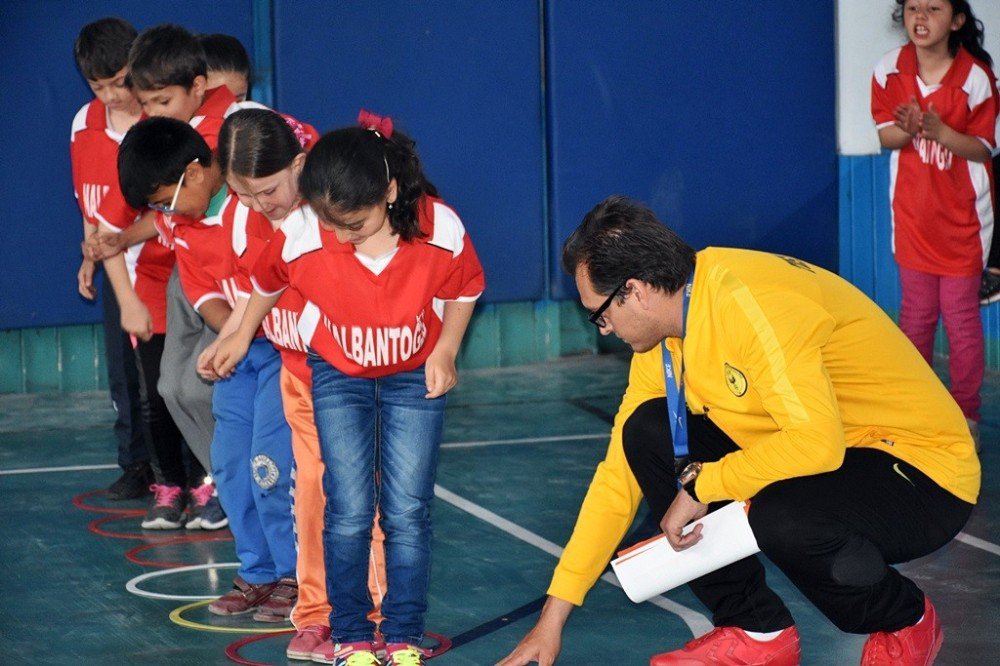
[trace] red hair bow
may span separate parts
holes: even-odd
[[[393,122],[391,118],[379,116],[366,110],[362,109],[359,113],[358,118],[358,123],[362,128],[373,131],[387,139],[392,138],[393,128]]]

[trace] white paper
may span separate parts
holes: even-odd
[[[703,524],[702,538],[697,544],[683,551],[674,551],[664,534],[651,539],[611,562],[612,567],[627,596],[635,603],[642,602],[755,553],[760,551],[749,524],[744,502],[733,502],[687,526],[683,532],[690,532],[696,524]]]

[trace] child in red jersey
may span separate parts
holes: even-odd
[[[482,268],[459,216],[441,200],[423,172],[412,140],[392,128],[392,120],[362,113],[360,126],[327,133],[307,156],[299,187],[311,209],[296,226],[282,225],[253,270],[254,291],[238,331],[220,343],[214,367],[224,376],[244,354],[254,331],[287,287],[297,290],[306,301],[296,326],[309,350],[314,411],[325,472],[323,482],[327,500],[324,542],[333,644],[323,660],[333,664],[380,663],[373,647],[375,626],[366,615],[373,605],[366,586],[372,521],[378,510],[385,539],[388,591],[383,601],[380,631],[386,643],[386,664],[420,664],[430,569],[430,505],[443,426],[445,395],[457,382],[455,360],[475,302],[485,286]]]
[[[307,206],[303,206],[297,182],[305,161],[307,148],[318,138],[309,127],[268,110],[250,109],[237,112],[226,119],[220,137],[219,158],[231,191],[239,198],[222,215],[233,217],[233,246],[238,255],[237,299],[234,314],[220,333],[220,339],[237,328],[252,290],[250,270],[278,229],[302,224]],[[280,382],[284,412],[292,432],[292,446],[295,462],[293,481],[293,509],[296,525],[298,600],[291,618],[297,629],[286,650],[289,659],[311,659],[313,653],[325,650],[329,637],[329,605],[323,550],[323,518],[325,503],[322,482],[324,470],[313,412],[310,371],[306,359],[306,348],[296,324],[305,301],[296,289],[287,289],[261,324],[267,339],[280,351],[282,363]],[[385,569],[380,528],[375,524],[368,586],[377,612],[385,589]],[[207,378],[216,379],[210,367],[215,348],[208,349],[198,361]]]
[[[890,179],[893,228],[893,250],[899,267],[902,296],[899,325],[930,364],[933,355],[934,333],[940,316],[949,337],[951,393],[964,412],[977,444],[981,385],[984,377],[984,338],[979,312],[979,287],[990,246],[994,222],[991,153],[996,147],[997,91],[989,54],[982,48],[982,27],[966,0],[898,0],[893,17],[904,24],[909,43],[886,54],[875,68],[872,83],[872,110],[882,146],[892,150]]]
[[[119,144],[126,131],[140,119],[141,107],[126,81],[128,51],[137,34],[136,30],[123,19],[108,17],[82,27],[74,46],[75,59],[95,98],[83,106],[73,119],[70,149],[74,190],[83,218],[84,243],[98,232],[99,219],[96,214],[106,193],[117,186],[116,158]],[[143,427],[138,373],[135,356],[129,336],[120,327],[121,316],[107,271],[118,269],[122,278],[127,282],[126,266],[120,259],[117,265],[104,271],[104,284],[101,298],[104,318],[104,335],[109,387],[116,414],[114,429],[118,443],[118,463],[124,474],[107,489],[111,499],[132,499],[147,495],[153,478],[149,462],[150,454]],[[79,294],[90,300],[97,298],[94,285],[95,262],[85,255],[77,275]]]
[[[209,611],[223,616],[254,612],[254,619],[269,622],[286,621],[296,600],[295,571],[296,564],[290,500],[292,457],[290,432],[281,409],[281,395],[278,379],[282,359],[269,342],[259,333],[245,362],[231,378],[213,385],[214,437],[212,443],[212,475],[229,521],[240,563],[233,590],[208,606]],[[171,228],[183,290],[196,311],[213,330],[222,328],[236,301],[236,257],[232,243],[239,221],[231,214],[236,198],[228,196],[220,166],[202,136],[186,123],[169,118],[150,118],[136,125],[124,139],[119,158],[123,193],[133,206],[169,204],[173,217]]]

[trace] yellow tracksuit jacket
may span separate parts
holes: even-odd
[[[741,449],[705,466],[695,484],[700,501],[747,500],[773,481],[835,470],[841,465],[846,447],[875,447],[910,463],[960,499],[975,504],[980,488],[980,464],[963,414],[939,379],[896,325],[878,306],[841,277],[793,258],[741,249],[709,248],[698,253],[684,340],[667,339],[675,368],[680,368],[683,347],[685,397],[691,413],[708,415]],[[634,519],[642,494],[623,453],[621,434],[625,421],[642,402],[666,396],[660,346],[632,357],[628,386],[616,416],[606,457],[597,467],[570,540],[554,574],[548,594],[580,605]]]

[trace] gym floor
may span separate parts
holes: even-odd
[[[101,490],[115,479],[113,415],[105,392],[58,395],[0,395],[0,572],[0,630],[3,664],[36,664],[306,664],[285,659],[289,627],[256,624],[248,617],[222,618],[208,614],[203,602],[229,589],[236,562],[229,532],[157,533],[139,530],[144,502],[109,502]],[[450,399],[434,509],[435,543],[427,631],[444,651],[431,662],[438,666],[492,664],[511,649],[535,621],[558,554],[570,534],[594,468],[604,455],[609,427],[627,377],[627,357],[610,355],[571,358],[541,365],[464,372]],[[997,528],[1000,523],[1000,375],[989,374],[984,388],[983,441],[983,490],[977,508],[959,538],[935,554],[901,567],[933,598],[944,625],[945,642],[937,664],[995,664],[1000,646],[1000,549]],[[704,609],[685,587],[637,606],[605,575],[570,619],[559,664],[647,664],[649,655],[678,646],[711,627]],[[803,665],[857,664],[864,637],[842,634],[815,610],[770,563],[769,580],[790,606],[802,635]]]

